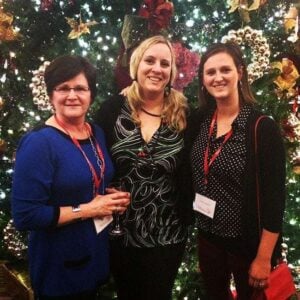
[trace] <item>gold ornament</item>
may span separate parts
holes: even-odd
[[[33,97],[33,103],[37,105],[39,110],[45,111],[49,111],[53,112],[53,108],[50,102],[49,96],[48,96],[44,79],[44,73],[46,68],[50,63],[49,61],[45,61],[39,68],[38,70],[33,71],[33,75],[32,81],[29,86],[31,88]]]
[[[227,41],[235,42],[240,45],[245,44],[251,47],[252,52],[251,62],[247,68],[249,76],[249,82],[251,83],[257,79],[263,76],[264,72],[269,68],[269,59],[270,53],[269,46],[265,37],[263,36],[261,31],[253,29],[249,26],[245,26],[244,28],[241,28],[236,31],[231,29],[228,34],[222,37],[221,42],[224,43],[229,42]]]
[[[66,17],[67,22],[70,26],[72,30],[71,31],[68,36],[69,39],[74,39],[78,38],[83,34],[89,34],[90,32],[89,27],[97,24],[99,23],[95,21],[85,22],[87,23],[82,23],[81,16],[79,22],[74,19],[75,18],[70,18]]]
[[[284,26],[286,33],[290,33],[291,31],[290,37],[289,35],[288,40],[294,43],[298,40],[299,21],[298,11],[297,8],[292,6],[287,13],[284,18]]]
[[[299,153],[297,153],[293,159],[292,163],[293,167],[293,172],[298,175],[300,175],[300,150]]]
[[[241,8],[245,10],[250,11],[258,9],[261,6],[267,2],[267,0],[254,0],[250,7],[247,0],[228,0],[227,3],[227,4],[231,6],[229,10],[229,13],[231,13],[235,11],[236,9]]]
[[[231,13],[238,9],[241,18],[244,22],[249,23],[250,21],[249,11],[257,10],[260,6],[264,5],[267,1],[268,0],[254,0],[250,6],[248,0],[227,0],[227,4],[230,6],[229,13]]]
[[[296,85],[296,81],[299,77],[299,74],[296,67],[295,66],[292,61],[286,58],[283,58],[281,62],[277,61],[275,62],[271,65],[273,69],[279,69],[282,73],[274,79],[274,83],[278,86],[281,91],[287,91],[290,93],[294,94],[295,92],[296,91],[292,88]]]
[[[7,148],[7,143],[2,139],[0,139],[0,155],[2,155],[6,152]]]
[[[0,8],[0,41],[11,41],[16,40],[21,37],[21,34],[19,32],[15,31],[12,25],[13,21],[13,15],[9,13],[4,13]]]
[[[2,97],[0,95],[0,109],[1,111],[4,105],[4,101]]]

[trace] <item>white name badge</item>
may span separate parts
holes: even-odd
[[[200,194],[196,193],[194,202],[193,203],[193,209],[213,219],[215,211],[216,201],[213,200]]]
[[[99,233],[107,226],[111,223],[113,219],[112,216],[106,216],[102,218],[95,218],[93,219],[97,234]]]

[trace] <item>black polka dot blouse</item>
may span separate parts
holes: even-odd
[[[248,116],[250,115],[251,109],[247,104],[241,110],[239,114],[232,124],[233,133],[229,140],[224,144],[220,153],[210,167],[207,179],[207,184],[204,183],[204,155],[208,142],[209,129],[214,110],[207,116],[202,124],[198,135],[192,147],[191,155],[193,178],[193,182],[196,192],[216,201],[216,206],[213,219],[210,218],[200,213],[196,212],[196,223],[199,229],[205,232],[213,234],[220,237],[229,238],[233,238],[241,236],[242,229],[241,226],[241,212],[244,195],[243,194],[243,179],[246,162],[246,125]],[[223,143],[225,135],[216,138],[217,126],[215,123],[209,146],[209,160],[216,151]]]

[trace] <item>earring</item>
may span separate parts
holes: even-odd
[[[170,95],[171,89],[172,85],[171,87],[170,81],[166,86],[164,90],[164,96],[167,97]]]
[[[208,93],[205,87],[203,86],[202,85],[201,90],[203,94],[204,95]]]

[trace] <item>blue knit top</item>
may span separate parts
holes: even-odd
[[[29,230],[29,244],[28,248],[31,282],[36,294],[50,296],[62,296],[96,288],[100,284],[108,277],[109,270],[108,257],[108,235],[107,228],[97,235],[92,218],[57,227],[60,206],[72,206],[91,201],[93,197],[92,175],[88,165],[82,154],[69,137],[52,126],[43,126],[28,133],[21,140],[17,151],[13,182],[12,197],[12,210],[14,222],[17,230]],[[94,135],[103,152],[106,169],[99,190],[99,194],[103,194],[107,184],[113,176],[113,166],[107,151],[103,131],[99,126],[92,126]],[[89,140],[79,140],[81,146],[96,170],[100,171],[94,153]]]

